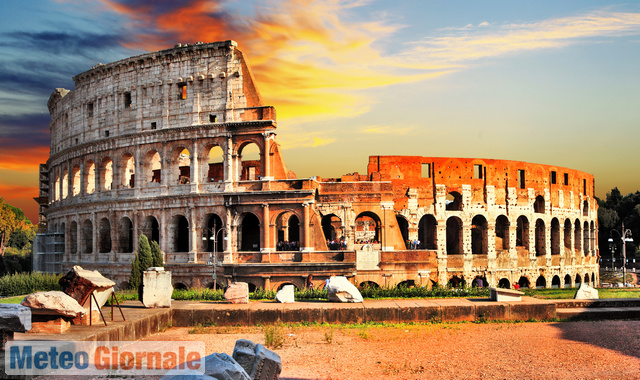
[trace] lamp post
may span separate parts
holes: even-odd
[[[214,292],[217,288],[217,280],[216,276],[217,258],[217,246],[218,236],[220,232],[225,231],[226,233],[226,228],[222,227],[216,230],[214,224],[214,228],[210,229],[211,228],[204,228],[202,240],[207,242],[207,236],[210,232],[210,235],[208,239],[213,241],[213,251],[208,264],[213,266],[213,271],[212,275],[214,288]],[[227,236],[223,236],[223,240],[227,240]]]
[[[622,223],[622,227],[621,232],[615,230],[611,230],[611,235],[607,242],[612,243],[614,241],[612,236],[614,232],[618,233],[622,242],[623,264],[622,262],[623,276],[623,286],[626,287],[626,242],[633,242],[631,229],[625,229],[624,223]]]

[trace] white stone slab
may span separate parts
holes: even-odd
[[[494,301],[501,302],[517,301],[521,301],[521,297],[525,294],[524,293],[516,290],[507,289],[490,287],[490,299]]]

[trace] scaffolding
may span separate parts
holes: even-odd
[[[60,273],[62,272],[62,264],[65,245],[65,238],[64,233],[38,233],[34,239],[33,266],[33,271],[37,272]]]

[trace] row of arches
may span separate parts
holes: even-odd
[[[446,195],[445,204],[445,209],[448,211],[463,211],[464,207],[463,208],[462,196],[459,192],[455,191],[451,191]],[[547,211],[547,205],[545,199],[542,195],[538,195],[535,199],[533,205],[533,209],[534,213],[538,213],[545,214]],[[582,203],[582,216],[589,216],[589,201],[585,199]]]
[[[97,191],[107,191],[118,188],[122,189],[140,187],[147,187],[161,184],[176,185],[182,185],[192,183],[195,176],[199,176],[197,183],[211,183],[225,181],[229,175],[225,167],[228,163],[221,145],[211,145],[206,147],[204,154],[199,157],[199,174],[194,168],[194,156],[186,146],[180,145],[172,149],[168,159],[163,161],[160,150],[152,149],[148,150],[143,156],[141,163],[136,163],[133,153],[127,152],[117,159],[110,156],[104,156],[100,161],[88,160],[82,165],[76,163],[72,168],[65,167],[53,168],[51,178],[53,178],[51,200],[56,201],[83,194],[92,194]],[[239,180],[255,180],[260,178],[262,166],[262,155],[260,146],[254,142],[246,142],[238,146]]]

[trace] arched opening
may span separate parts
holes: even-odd
[[[471,232],[472,254],[477,254],[486,255],[488,251],[488,239],[487,222],[484,216],[480,215],[476,215],[472,220]]]
[[[583,252],[585,256],[589,255],[591,249],[590,245],[590,241],[589,237],[590,233],[589,223],[585,221],[584,223],[583,242]]]
[[[120,164],[120,168],[121,184],[122,188],[133,188],[135,184],[135,161],[133,155],[129,153],[123,154]]]
[[[447,239],[446,246],[446,250],[448,255],[455,255],[463,253],[463,249],[462,245],[463,239],[462,233],[463,234],[462,222],[460,218],[456,217],[451,217],[447,219],[446,226],[446,235]]]
[[[191,170],[191,158],[189,150],[183,147],[175,149],[172,159],[172,163],[175,167],[173,174],[174,179],[173,184],[177,184],[180,185],[185,184],[189,184],[191,181],[190,168]]]
[[[536,221],[535,232],[535,250],[536,256],[542,256],[546,255],[546,245],[545,226],[544,222],[541,218]]]
[[[321,223],[323,232],[327,245],[330,250],[337,250],[341,248],[343,244],[344,239],[341,232],[342,224],[341,219],[334,214],[329,214],[322,217]]]
[[[93,161],[89,160],[85,165],[85,192],[86,194],[90,194],[94,193],[95,189],[95,165]]]
[[[536,288],[539,289],[544,289],[546,286],[546,280],[542,275],[538,277],[536,281]]]
[[[183,283],[174,283],[173,286],[174,289],[177,290],[186,290],[189,288]]]
[[[560,288],[561,286],[561,281],[559,276],[555,275],[554,277],[553,275],[551,287],[554,288]]]
[[[594,288],[597,285],[596,280],[597,282],[595,275],[595,274],[593,271],[591,275],[591,280],[593,284]]]
[[[63,171],[62,182],[62,199],[66,199],[68,196],[68,186],[69,184],[68,171],[66,167]]]
[[[294,284],[290,282],[284,282],[286,283],[282,283],[278,286],[277,291],[279,291],[283,289],[285,285],[290,285],[294,286],[294,291],[298,291],[299,290],[297,286]]]
[[[190,247],[189,230],[189,223],[186,217],[182,215],[175,215],[172,219],[171,230],[172,235],[173,233],[172,246],[172,252],[189,252]]]
[[[98,253],[107,253],[111,251],[111,228],[109,220],[106,218],[102,218],[99,223],[98,230]]]
[[[60,177],[58,173],[56,173],[55,177],[54,188],[53,197],[55,201],[59,201],[60,200],[61,184]]]
[[[68,253],[74,254],[78,252],[78,245],[77,247],[78,241],[78,225],[76,221],[72,221],[70,224],[69,235],[69,248]]]
[[[401,233],[404,244],[404,249],[408,248],[413,247],[413,249],[420,249],[421,242],[411,242],[411,244],[407,244],[409,241],[409,224],[407,220],[402,216],[396,214],[396,221]]]
[[[68,234],[67,230],[66,229],[66,224],[63,222],[61,225],[61,231],[64,235],[64,241],[63,252],[66,252],[67,248],[67,244],[66,237]]]
[[[446,206],[446,210],[451,211],[462,211],[462,197],[460,193],[454,191],[447,194],[445,201]]]
[[[406,289],[415,287],[415,280],[404,280],[406,281],[399,282],[396,287],[399,288],[404,288]]]
[[[588,216],[589,212],[589,203],[586,199],[583,203],[583,216]]]
[[[224,181],[224,160],[223,151],[220,146],[214,146],[209,150],[208,159],[208,168],[207,173],[206,182],[220,182]]]
[[[581,225],[579,220],[576,220],[574,226],[575,226],[574,231],[574,240],[575,248],[574,248],[576,252],[581,252],[582,250],[582,230]]]
[[[160,243],[159,234],[160,230],[159,228],[159,224],[157,220],[154,216],[147,216],[144,221],[143,230],[143,234],[148,238],[149,242],[155,241],[159,244]]]
[[[238,239],[240,243],[240,251],[260,251],[260,223],[258,218],[253,213],[244,213],[238,231]]]
[[[564,287],[567,288],[571,288],[572,286],[572,279],[570,275],[568,274],[567,274],[564,279]]]
[[[457,276],[459,275],[454,275],[448,282],[448,287],[455,288],[459,288],[464,287],[466,286],[466,282],[463,275]]]
[[[579,287],[582,282],[581,276],[578,274],[576,274],[575,281],[575,287]]]
[[[498,283],[498,288],[508,289],[512,288],[511,287],[510,281],[506,278],[501,278]]]
[[[539,195],[535,198],[534,205],[534,212],[537,213],[545,213],[545,200],[543,196]]]
[[[592,256],[596,254],[596,246],[597,248],[596,239],[596,233],[595,222],[591,220],[590,225],[590,243]]]
[[[433,215],[427,214],[420,219],[418,229],[418,233],[419,239],[422,243],[423,248],[430,250],[434,250],[437,249],[437,221]]]
[[[133,239],[134,241],[133,232],[134,232],[133,225],[131,221],[128,217],[124,217],[120,219],[118,227],[118,251],[122,253],[133,253]]]
[[[564,225],[564,246],[566,250],[570,250],[571,248],[571,236],[572,230],[571,232],[572,226],[570,219],[566,219]]]
[[[93,253],[93,226],[90,220],[85,219],[82,226],[82,230],[81,251],[83,253]]]
[[[249,143],[242,146],[239,150],[239,156],[241,163],[241,181],[250,181],[259,180],[261,175],[261,154],[260,149],[256,143]]]
[[[299,218],[291,211],[280,214],[276,220],[277,236],[278,239],[276,247],[277,251],[299,251],[299,239],[300,235],[299,226]]]
[[[113,166],[112,161],[110,157],[105,157],[102,162],[101,169],[101,184],[102,186],[100,190],[107,191],[112,189],[113,175]]]
[[[528,219],[524,216],[520,216],[517,220],[516,235],[516,247],[521,247],[529,251],[529,223]]]
[[[81,190],[81,173],[79,165],[75,165],[72,170],[72,195],[75,196],[79,195]]]
[[[520,288],[525,289],[530,287],[530,282],[528,278],[524,276],[521,276],[518,281],[518,284]]]
[[[559,221],[557,218],[553,218],[551,222],[551,232],[550,230],[551,236],[551,254],[554,255],[560,255],[560,228]]]
[[[162,181],[162,161],[159,153],[154,150],[150,150],[145,156],[143,167],[145,178],[145,183],[155,183],[160,184]]]
[[[376,282],[370,281],[367,281],[360,283],[359,286],[360,289],[379,289],[380,287]]]
[[[378,244],[380,241],[380,231],[381,225],[379,217],[375,213],[369,212],[364,212],[359,214],[355,221],[355,236],[356,244]]]
[[[206,228],[203,233],[203,250],[206,252],[214,252],[214,245],[215,247],[215,252],[224,252],[224,237],[226,236],[226,232],[220,229],[224,228],[224,226],[221,218],[216,214],[208,214],[206,217]]]
[[[589,274],[585,274],[584,281],[585,283],[589,285],[590,283],[590,279]]]
[[[495,247],[497,251],[507,250],[510,248],[509,235],[509,231],[510,223],[507,217],[503,215],[501,215],[496,218],[495,231],[495,237],[496,235],[495,243]]]

